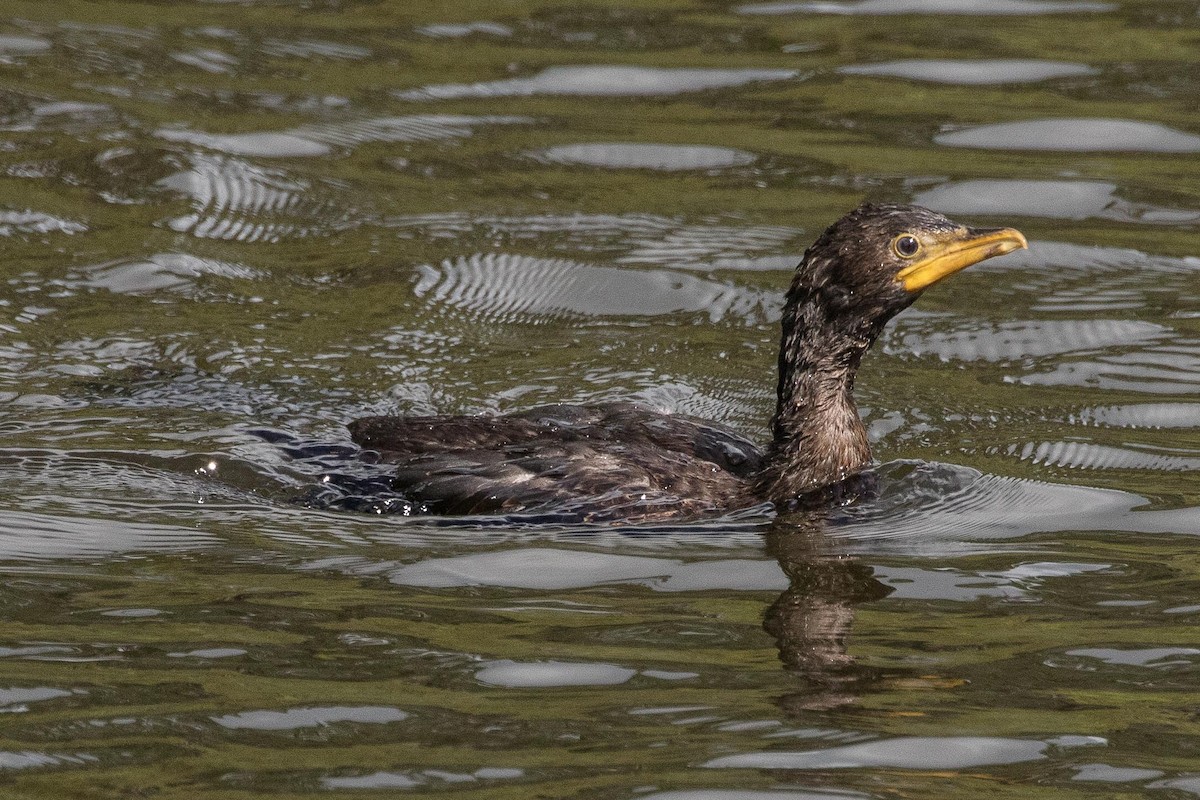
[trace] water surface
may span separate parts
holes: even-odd
[[[1200,796],[1197,728],[1200,504],[1199,121],[1193,2],[850,0],[845,2],[556,4],[37,3],[18,1],[0,15],[3,282],[0,292],[0,460],[8,488],[1,508],[0,795],[19,797],[514,797],[797,800],[972,797]],[[864,365],[857,391],[879,462],[879,497],[823,515],[776,518],[766,507],[683,525],[623,528],[418,519],[349,441],[344,423],[374,413],[498,413],[548,402],[633,399],[763,437],[772,408],[780,300],[795,262],[823,227],[863,199],[921,202],[974,224],[1020,226],[1032,248],[976,267],[931,291],[887,329]]]

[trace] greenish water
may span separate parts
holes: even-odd
[[[0,403],[0,462],[7,490],[0,506],[0,795],[7,798],[390,797],[745,799],[1199,797],[1200,407],[1200,82],[1196,1],[878,0],[809,3],[633,2],[626,4],[279,2],[11,2],[0,9]],[[881,497],[817,521],[758,514],[667,528],[438,527],[420,519],[310,508],[330,472],[360,472],[343,424],[368,413],[491,413],[549,402],[631,398],[762,436],[772,407],[779,298],[803,249],[825,225],[864,198],[921,202],[970,223],[1018,225],[1032,249],[981,265],[932,290],[891,326],[864,365],[857,392],[881,463]]]

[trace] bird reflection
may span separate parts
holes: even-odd
[[[777,642],[780,658],[787,670],[795,672],[805,683],[805,688],[782,697],[780,701],[784,711],[790,714],[834,708],[854,701],[856,696],[880,679],[879,671],[859,664],[848,651],[847,643],[857,604],[882,599],[894,590],[875,578],[873,568],[839,550],[838,543],[826,534],[828,510],[801,510],[778,517],[766,535],[766,551],[776,558],[790,585],[764,613],[763,627]]]

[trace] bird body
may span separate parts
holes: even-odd
[[[372,417],[351,422],[352,439],[362,447],[380,451],[386,460],[399,464],[392,486],[430,512],[459,515],[513,513],[552,508],[555,517],[588,520],[694,517],[741,505],[764,458],[756,444],[725,428],[680,416],[663,414],[633,402],[614,402],[589,405],[551,405],[503,416]]]
[[[853,400],[854,380],[862,358],[890,319],[913,302],[924,289],[972,263],[1026,246],[1024,236],[1012,229],[970,229],[919,206],[867,205],[857,208],[829,227],[805,253],[785,298],[778,366],[777,400],[770,443],[763,449],[736,433],[703,421],[659,413],[631,402],[545,406],[503,416],[370,417],[350,423],[352,440],[397,466],[392,486],[422,512],[459,515],[498,514],[544,515],[557,519],[641,521],[703,516],[769,502],[781,507],[867,470],[872,459],[866,431]]]

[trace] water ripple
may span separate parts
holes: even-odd
[[[324,156],[332,152],[329,146],[298,134],[286,132],[259,132],[236,134],[213,134],[174,128],[162,128],[155,132],[156,136],[167,141],[186,143],[215,150],[233,155],[280,158],[287,158]]]
[[[1200,383],[1200,340],[1176,340],[1167,345],[1161,345],[1153,349],[1098,357],[1093,361],[1073,361],[1061,363],[1046,371],[1023,375],[1017,380],[1024,385],[1060,385],[1163,394],[1192,394]]]
[[[171,219],[168,223],[174,231],[193,233],[197,237],[249,242],[276,242],[286,237],[302,237],[342,230],[353,225],[346,212],[338,210],[332,199],[323,198],[309,183],[289,178],[281,171],[258,167],[238,158],[196,154],[191,169],[161,179],[157,185],[182,193],[192,199],[193,213]]]
[[[309,58],[315,57],[336,60],[357,60],[369,58],[373,53],[368,47],[337,42],[307,39],[297,40],[265,39],[259,46],[261,52],[275,57]]]
[[[118,294],[146,294],[163,291],[179,292],[194,297],[198,292],[196,278],[211,276],[239,280],[253,280],[261,277],[260,272],[248,267],[199,257],[183,253],[160,253],[147,258],[111,262],[88,266],[78,273],[72,272],[61,284],[66,286],[106,290]]]
[[[741,789],[709,789],[696,788],[692,789],[661,791],[646,795],[639,795],[640,800],[872,800],[872,795],[841,789],[791,789],[769,790]]]
[[[181,551],[212,547],[219,539],[190,527],[177,527],[130,522],[125,520],[66,517],[15,511],[0,511],[0,558],[23,560],[66,559],[88,559],[125,553],[153,551]]]
[[[984,474],[962,467],[932,463],[896,462],[879,467],[881,482],[880,498],[870,503],[842,510],[843,522],[829,531],[833,537],[860,544],[865,551],[901,550],[907,554],[924,553],[934,557],[945,557],[950,551],[970,551],[975,543],[1064,531],[1123,531],[1200,534],[1200,508],[1141,510],[1147,500],[1137,495],[1119,491],[1024,480]]]
[[[1048,741],[990,737],[899,737],[824,749],[799,752],[759,752],[719,757],[702,765],[711,768],[812,769],[894,768],[920,770],[958,770],[993,765],[1003,765],[1045,759],[1052,743]],[[1087,744],[1106,745],[1106,740],[1097,737],[1083,737],[1090,740]]]
[[[164,140],[191,144],[236,156],[283,158],[319,157],[330,154],[335,146],[348,149],[370,142],[422,142],[470,137],[477,126],[525,124],[533,121],[527,117],[504,116],[414,115],[397,117],[376,118],[315,125],[277,132],[266,131],[236,134],[212,134],[180,128],[160,128],[154,134]]]
[[[0,34],[0,56],[8,57],[38,54],[48,51],[52,45],[50,41],[41,37],[15,34]]]
[[[534,76],[470,84],[445,84],[394,92],[396,97],[403,100],[416,100],[505,97],[538,95],[609,96],[656,96],[734,87],[754,82],[787,80],[799,76],[797,70],[765,69],[664,68],[624,65],[562,65],[549,67]]]
[[[1149,344],[1169,339],[1173,332],[1169,328],[1153,323],[1134,320],[1038,320],[991,323],[975,320],[952,326],[943,318],[929,319],[918,318],[900,326],[884,340],[885,353],[911,353],[917,356],[932,354],[943,360],[1003,362],[1032,358]]]
[[[7,237],[22,234],[64,233],[69,235],[84,232],[89,229],[85,224],[57,217],[44,213],[27,209],[22,211],[0,210],[0,236]]]
[[[713,323],[728,317],[741,320],[761,321],[767,298],[750,289],[665,270],[641,271],[588,265],[564,259],[543,259],[516,254],[488,253],[447,260],[437,267],[423,266],[414,292],[434,305],[458,309],[492,320],[533,323],[564,317],[645,316],[679,313],[705,313]]]
[[[1121,271],[1147,272],[1190,275],[1200,274],[1200,256],[1171,257],[1153,255],[1135,249],[1082,245],[1072,243],[1037,240],[1031,244],[1029,250],[1018,251],[1003,258],[990,261],[982,268],[990,271],[1029,270],[1036,272],[1044,279],[1053,279],[1055,275],[1067,271],[1083,272],[1090,274],[1105,274]]]
[[[511,37],[514,31],[510,27],[499,23],[487,21],[479,21],[468,23],[438,23],[425,25],[415,29],[418,34],[432,38],[462,38],[475,34],[485,34],[505,38]]]
[[[552,147],[534,154],[535,158],[551,163],[618,169],[646,169],[664,171],[708,170],[749,165],[757,158],[751,153],[726,147],[644,143],[586,143]]]
[[[1130,428],[1200,428],[1200,404],[1181,402],[1179,403],[1149,403],[1109,406],[1099,406],[1084,409],[1077,414],[1078,421],[1086,425],[1097,425]]]
[[[1200,151],[1200,136],[1175,130],[1159,124],[1122,119],[1047,119],[993,124],[943,133],[933,137],[936,143],[948,146],[996,149],[1089,152],[1122,151],[1172,153],[1191,153]]]
[[[1129,448],[1083,442],[1058,441],[1052,442],[1028,443],[1020,448],[1018,457],[1036,464],[1077,469],[1114,469],[1168,471],[1200,471],[1200,455],[1183,455],[1151,452]],[[1013,445],[1009,453],[1018,454],[1017,446]]]
[[[1125,200],[1117,195],[1117,184],[1102,181],[1028,180],[974,180],[946,184],[918,193],[912,202],[949,214],[1008,215],[1069,219],[1101,218],[1125,222],[1160,224],[1190,224],[1200,222],[1200,210],[1176,209]]]
[[[1116,4],[1075,0],[839,0],[783,0],[779,2],[768,2],[743,5],[737,8],[738,13],[754,15],[773,15],[799,13],[886,15],[927,13],[932,14],[999,15],[1027,15],[1081,12],[1101,12],[1116,9]]]
[[[583,251],[612,253],[617,263],[643,263],[691,269],[770,270],[792,270],[799,261],[804,248],[803,229],[784,226],[731,224],[727,219],[704,219],[693,222],[647,214],[551,214],[527,216],[492,216],[452,213],[390,218],[384,224],[406,233],[413,232],[433,240],[449,239],[486,241],[491,243],[520,242],[531,239],[548,239],[556,234],[564,238],[560,248],[576,253]]]
[[[351,149],[365,143],[380,142],[423,142],[472,137],[476,128],[484,126],[523,125],[530,124],[535,121],[529,117],[505,115],[468,116],[447,114],[439,115],[430,114],[374,118],[313,126],[297,129],[298,133],[311,139],[346,149]]]
[[[250,711],[210,718],[223,728],[234,730],[244,729],[259,730],[292,730],[311,727],[323,727],[343,722],[352,722],[360,724],[384,724],[406,720],[409,715],[400,709],[388,706],[333,706],[294,708],[282,712],[266,710]]]
[[[233,67],[237,66],[240,62],[234,57],[222,51],[210,48],[201,48],[188,51],[171,53],[169,57],[178,62],[199,69],[212,74],[226,74],[231,72]]]
[[[957,60],[947,59],[906,59],[874,64],[853,65],[840,67],[837,71],[843,74],[906,78],[912,80],[965,85],[977,85],[1034,82],[1056,78],[1097,75],[1099,71],[1084,64],[1028,59]]]

